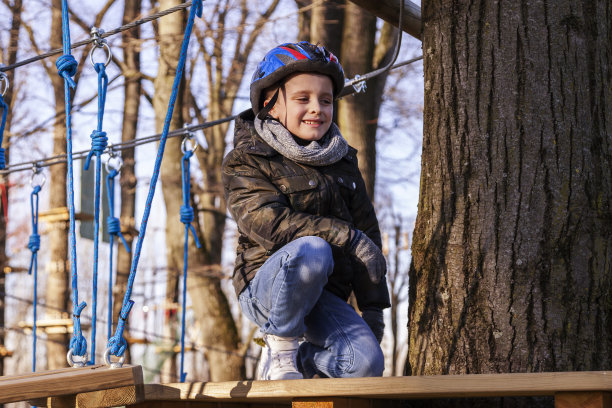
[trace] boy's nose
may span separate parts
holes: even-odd
[[[311,112],[320,112],[321,108],[320,103],[317,101],[312,101],[310,104],[310,108]]]

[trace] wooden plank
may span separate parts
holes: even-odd
[[[603,391],[612,392],[612,372],[558,372],[556,373],[526,373],[438,376],[391,377],[367,378],[323,379],[273,381],[250,381],[207,383],[196,382],[192,383],[158,384],[145,385],[145,400],[224,400],[241,401],[290,402],[295,398],[324,397],[358,397],[380,399],[479,397],[553,395],[558,392]]]
[[[0,403],[4,403],[38,399],[48,397],[54,397],[66,395],[75,395],[80,393],[121,387],[143,383],[142,376],[142,368],[138,366],[125,366],[121,368],[111,369],[103,365],[96,365],[79,368],[69,368],[0,378]]]
[[[96,408],[115,407],[139,403],[144,401],[144,389],[143,384],[138,384],[136,385],[130,386],[106,390],[78,394],[76,400],[76,408]]]
[[[141,403],[127,406],[130,408],[289,408],[291,407],[290,403],[273,403],[271,404],[267,403],[263,404],[242,402],[230,402],[232,401],[214,402],[188,401],[148,401]]]
[[[555,408],[612,408],[612,393],[606,392],[561,392],[555,394]]]

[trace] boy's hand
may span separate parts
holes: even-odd
[[[351,240],[351,253],[366,267],[370,280],[375,284],[379,283],[386,272],[386,261],[381,251],[368,236],[359,230],[354,230],[352,234],[353,236]]]
[[[380,344],[382,340],[384,332],[385,325],[383,315],[383,310],[379,308],[367,308],[362,311],[362,317],[371,329],[377,340]]]

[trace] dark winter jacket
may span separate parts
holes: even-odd
[[[346,301],[353,289],[360,307],[389,307],[389,297],[385,278],[377,285],[370,283],[364,267],[350,255],[350,233],[353,228],[361,230],[381,248],[381,237],[377,219],[357,165],[356,150],[352,148],[340,161],[331,165],[318,167],[299,164],[281,155],[269,146],[256,132],[253,126],[253,112],[249,110],[239,115],[235,126],[234,148],[225,158],[223,164],[223,180],[228,208],[238,227],[239,235],[233,282],[237,295],[241,292],[271,254],[293,240],[305,236],[318,236],[331,244],[335,267],[326,288]]]

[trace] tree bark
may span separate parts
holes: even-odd
[[[373,199],[374,195],[376,172],[376,134],[378,126],[378,116],[387,75],[384,73],[368,81],[367,93],[358,93],[341,99],[338,104],[338,123],[343,135],[353,147],[358,150],[359,167],[364,179],[369,196]],[[343,66],[347,78],[352,78],[356,75],[369,72],[387,62],[392,49],[395,30],[388,24],[384,25],[377,45],[375,44],[376,32],[376,18],[368,12],[350,2],[346,6],[342,51],[340,60]]]
[[[4,187],[1,193],[3,202],[0,202],[0,349],[5,345],[5,289],[5,268],[10,266],[6,253],[7,223],[4,213],[8,213],[9,193],[9,178],[7,174],[0,179]],[[19,38],[19,33],[21,26],[22,4],[22,0],[15,0],[11,8],[11,27],[9,33],[9,39],[8,48],[6,51],[7,58],[5,64],[10,65],[16,63]],[[15,105],[15,94],[10,86],[3,97],[9,108],[5,125],[5,131],[3,143],[5,150],[5,156],[6,164],[9,165],[11,137],[12,109]],[[15,70],[5,72],[9,83],[15,85]],[[0,376],[4,375],[4,358],[0,357]],[[6,202],[7,208],[3,207]]]
[[[337,56],[341,56],[343,37],[344,17],[346,6],[346,0],[327,0],[313,8],[310,27],[310,42],[314,44],[318,44],[322,45]],[[351,34],[355,37],[355,31]]]
[[[127,142],[135,139],[138,123],[141,91],[139,42],[140,36],[140,27],[122,32],[123,50],[123,61],[127,70],[123,72],[125,78],[124,91],[124,105],[122,135],[122,142]],[[121,155],[123,162],[120,177],[121,194],[120,221],[122,232],[125,236],[128,246],[132,246],[135,230],[135,200],[137,180],[135,174],[134,148],[122,150]],[[113,320],[119,316],[131,267],[132,258],[119,241],[117,245],[116,279],[113,288]],[[124,11],[122,24],[126,24],[136,19],[141,13],[141,2],[137,0],[124,0]],[[129,346],[126,351],[127,361],[130,355]]]
[[[69,281],[70,277],[70,271],[68,261],[68,222],[62,221],[47,225],[49,238],[50,258],[47,268],[46,295],[45,302],[47,306],[46,317],[51,318],[68,317],[66,313],[57,310],[71,310]],[[63,79],[56,75],[49,75],[53,87],[56,119],[53,128],[53,155],[59,155],[66,154],[66,128],[64,118],[64,88]],[[67,206],[66,182],[67,178],[67,167],[65,163],[49,166],[50,180],[49,208],[53,209]],[[51,370],[66,367],[66,357],[69,340],[69,334],[47,334],[47,368]],[[52,49],[62,48],[61,0],[52,0],[52,18],[50,34],[50,45]],[[53,57],[53,65],[57,58]]]
[[[423,3],[425,91],[424,132],[420,197],[412,250],[409,303],[409,353],[406,372],[410,375],[588,370],[606,370],[612,368],[612,274],[610,261],[612,229],[611,212],[612,79],[609,69],[612,60],[612,6],[609,1],[505,2],[427,0]]]
[[[310,30],[312,11],[309,9],[304,11],[299,12],[298,17],[298,35],[297,37],[298,41],[310,41]],[[299,9],[309,6],[312,2],[312,0],[295,0],[296,4]]]

